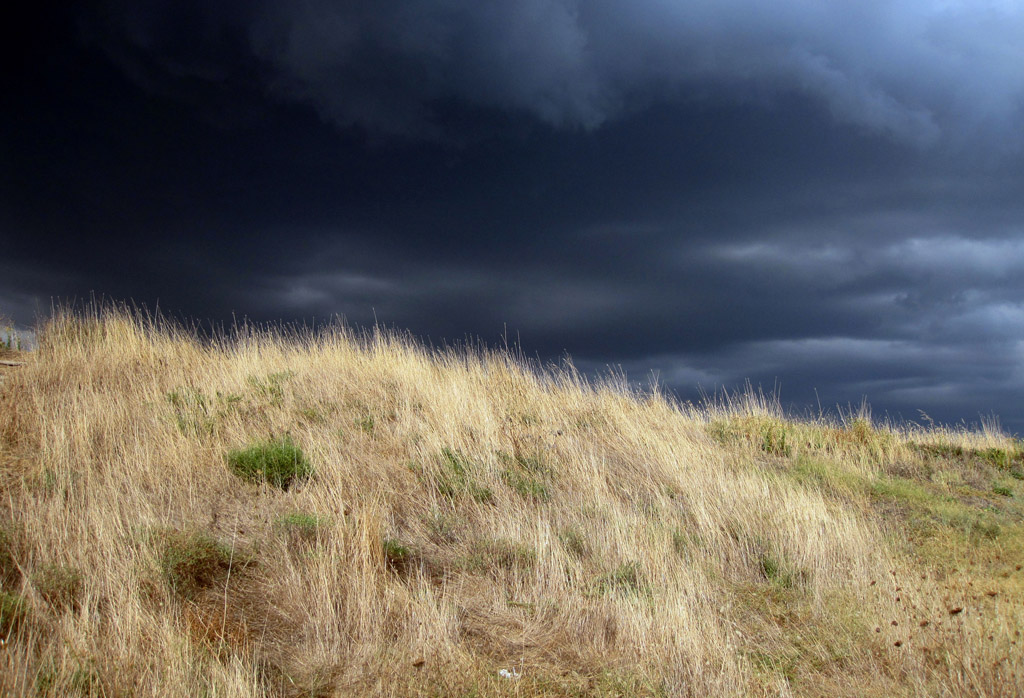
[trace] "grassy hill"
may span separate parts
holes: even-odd
[[[894,429],[860,419],[793,421],[756,395],[701,409],[631,392],[617,380],[592,385],[569,368],[537,372],[506,352],[429,351],[398,335],[355,336],[341,329],[310,335],[248,330],[212,343],[142,316],[109,310],[83,315],[62,312],[38,330],[38,347],[0,378],[0,692],[11,695],[158,696],[709,696],[1018,695],[1024,679],[1020,630],[1024,625],[1024,445],[992,430]]]

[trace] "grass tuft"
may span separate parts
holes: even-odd
[[[160,568],[165,580],[175,593],[185,598],[191,598],[204,589],[219,585],[223,582],[233,564],[242,560],[234,555],[232,549],[224,545],[206,533],[198,532],[187,533],[171,532],[165,536],[159,560]]]
[[[299,447],[288,436],[278,439],[270,439],[244,449],[230,451],[226,456],[229,467],[234,474],[249,481],[266,482],[285,491],[296,481],[309,478],[314,472],[312,467]]]

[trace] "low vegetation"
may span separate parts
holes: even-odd
[[[299,447],[288,436],[281,438],[271,438],[243,449],[228,451],[227,462],[233,473],[246,480],[268,483],[286,491],[296,481],[308,478],[313,472],[312,467]]]
[[[867,413],[799,420],[785,416],[774,402],[754,393],[699,407],[628,389],[616,380],[591,384],[569,366],[540,370],[501,352],[428,350],[393,334],[356,336],[341,327],[298,336],[246,328],[229,337],[202,339],[156,319],[111,309],[54,315],[0,381],[0,695],[71,696],[1012,696],[1024,682],[1021,631],[1024,626],[1024,444],[990,427],[970,430],[876,424]]]

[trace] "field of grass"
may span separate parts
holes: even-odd
[[[891,428],[862,418],[793,420],[754,394],[715,406],[683,406],[656,394],[636,394],[615,379],[593,385],[569,368],[536,370],[504,351],[432,351],[394,334],[358,337],[340,328],[313,335],[247,330],[211,342],[128,311],[102,310],[84,314],[59,313],[39,329],[34,352],[8,352],[26,364],[0,368],[0,695],[47,696],[1012,696],[1024,685],[1020,630],[1024,625],[1024,444],[993,430]]]

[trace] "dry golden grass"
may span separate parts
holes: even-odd
[[[866,419],[793,421],[756,396],[699,409],[631,392],[615,381],[592,386],[569,368],[538,373],[502,351],[429,351],[393,334],[358,338],[339,328],[316,336],[245,330],[228,339],[204,342],[145,316],[107,309],[84,314],[59,313],[43,327],[25,366],[7,369],[0,383],[0,689],[11,696],[400,696],[1017,695],[1024,678],[1019,637],[1024,611],[1021,445],[996,432],[879,428]],[[315,473],[284,488],[236,475],[226,455],[273,438],[300,447]]]

